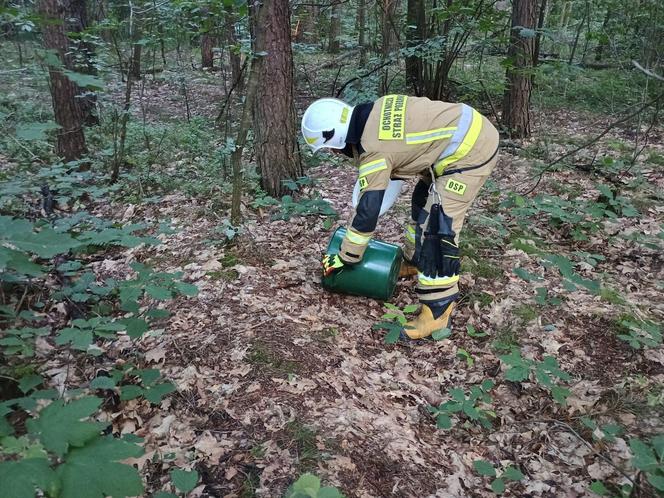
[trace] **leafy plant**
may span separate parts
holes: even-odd
[[[664,435],[659,435],[650,439],[649,444],[636,438],[630,439],[629,444],[631,450],[634,456],[631,462],[632,466],[644,473],[649,483],[660,492],[664,492]]]
[[[37,489],[52,497],[66,498],[79,498],[83,496],[94,498],[102,498],[106,496],[123,497],[140,495],[144,491],[141,479],[134,467],[119,462],[131,457],[139,457],[144,450],[132,441],[101,435],[108,423],[87,420],[97,412],[102,400],[94,397],[84,397],[67,402],[60,400],[53,401],[39,411],[38,416],[29,418],[26,423],[27,434],[19,437],[7,436],[0,440],[4,452],[13,455],[14,459],[0,463],[0,480],[6,486],[5,490],[9,496],[20,498],[34,498]],[[0,404],[0,415],[3,410]]]
[[[165,396],[176,390],[175,386],[170,382],[162,380],[160,370],[156,369],[138,369],[133,365],[128,363],[119,368],[114,369],[104,375],[98,376],[90,382],[90,387],[94,389],[100,389],[119,390],[121,400],[129,400],[137,398],[141,396],[154,404],[159,404]]]
[[[517,349],[513,349],[510,354],[500,356],[500,360],[509,367],[505,372],[505,378],[510,381],[517,382],[522,382],[529,379],[532,374],[538,383],[550,391],[555,401],[562,405],[566,404],[566,399],[570,393],[568,389],[558,384],[555,380],[567,381],[571,380],[571,376],[567,373],[561,370],[556,359],[550,356],[545,356],[541,362],[534,360],[523,358]]]
[[[287,221],[296,216],[312,216],[337,217],[337,213],[329,202],[319,197],[310,198],[310,199],[305,198],[295,201],[291,195],[286,195],[282,197],[279,211],[274,214],[272,218],[275,220],[283,220]]]
[[[382,315],[382,321],[377,323],[372,326],[372,329],[377,330],[383,330],[388,331],[383,341],[387,344],[393,344],[398,341],[405,327],[408,320],[405,315],[413,313],[417,311],[418,307],[417,305],[406,305],[403,309],[389,303],[384,303],[384,305],[389,311]]]
[[[524,477],[523,473],[515,467],[511,466],[506,467],[498,477],[498,475],[496,470],[490,462],[483,460],[477,460],[473,462],[473,466],[476,472],[480,475],[495,478],[491,481],[490,486],[494,493],[501,494],[506,491],[506,481],[521,481]]]
[[[344,495],[337,488],[331,487],[321,487],[321,483],[320,478],[310,473],[306,473],[299,477],[286,491],[285,498],[344,498]]]
[[[660,326],[651,321],[627,317],[619,322],[623,332],[617,335],[618,338],[626,342],[634,349],[649,348],[658,347],[662,342],[662,332]]]
[[[453,417],[465,417],[471,422],[478,423],[485,428],[489,428],[492,426],[491,419],[495,417],[495,412],[485,407],[493,402],[493,398],[488,393],[495,385],[493,381],[489,379],[485,379],[481,384],[472,386],[468,392],[458,388],[454,388],[450,389],[448,394],[451,399],[442,403],[437,407],[431,406],[428,408],[430,413],[436,418],[436,424],[439,429],[451,429],[454,425]]]

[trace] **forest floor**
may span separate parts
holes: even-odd
[[[543,143],[536,130],[534,139],[502,152],[497,169],[470,212],[461,238],[465,257],[461,302],[454,317],[452,337],[438,342],[386,345],[383,331],[371,329],[386,311],[382,303],[365,298],[330,294],[320,288],[320,260],[332,232],[319,216],[272,221],[269,211],[245,209],[245,228],[229,247],[209,243],[220,220],[210,214],[206,200],[171,194],[154,205],[108,207],[125,221],[170,221],[176,231],[155,248],[130,250],[98,265],[101,276],[123,275],[132,261],[142,260],[170,272],[184,267],[185,278],[200,288],[198,297],[178,300],[164,329],[137,342],[150,363],[176,382],[179,392],[156,407],[135,399],[113,416],[114,429],[145,436],[147,454],[137,462],[157,488],[166,471],[154,456],[185,466],[194,464],[203,478],[194,496],[278,496],[301,472],[312,471],[350,496],[490,496],[489,481],[473,471],[473,460],[484,459],[500,469],[514,464],[526,477],[508,485],[507,496],[590,496],[591,481],[627,482],[615,467],[624,469],[630,458],[626,435],[647,436],[662,430],[664,351],[661,346],[643,353],[617,338],[622,317],[631,314],[660,321],[664,319],[662,253],[616,236],[632,232],[657,236],[664,220],[664,207],[653,202],[652,193],[664,189],[662,170],[642,162],[613,182],[627,191],[642,216],[608,218],[586,241],[574,241],[566,224],[557,224],[541,211],[527,220],[530,229],[523,231],[523,213],[504,203],[510,192],[525,191],[534,184],[532,161],[526,156]],[[492,430],[461,422],[451,430],[438,429],[427,407],[447,401],[449,388],[469,389],[487,379],[494,380]],[[507,382],[499,356],[518,346],[525,358],[537,360],[552,355],[571,376],[567,406],[558,405],[537,382]],[[600,130],[597,118],[561,111],[537,113],[537,130],[556,130],[547,152],[554,157]],[[352,165],[329,164],[306,171],[317,183],[300,193],[305,197],[315,191],[332,203],[343,221],[350,212],[349,199],[355,176]],[[548,194],[568,199],[598,199],[597,181],[581,168],[548,172],[533,194]],[[583,289],[566,291],[558,268],[544,265],[539,255],[523,248],[534,241],[573,261],[575,270],[587,278],[599,278],[606,291],[599,295]],[[381,219],[376,238],[398,243],[410,210],[406,192],[395,207]],[[626,432],[610,439],[580,423],[585,415],[602,424],[620,424]],[[413,280],[401,280],[391,303],[401,306],[416,302]],[[608,136],[613,144],[630,143],[626,130],[617,129]],[[649,150],[662,152],[662,130],[655,130]],[[512,272],[518,266],[529,272],[530,282]],[[536,287],[546,287],[548,296],[537,302]],[[487,336],[470,337],[466,324]]]
[[[351,497],[422,496],[453,497],[492,496],[488,480],[473,469],[474,460],[484,459],[500,470],[515,465],[526,476],[519,482],[509,482],[505,496],[561,497],[594,496],[588,489],[591,481],[628,482],[618,469],[629,469],[629,436],[649,437],[664,430],[664,348],[634,349],[616,336],[625,332],[625,316],[660,322],[664,319],[662,251],[624,238],[632,232],[656,238],[664,222],[664,210],[654,193],[664,191],[663,168],[643,161],[652,152],[664,153],[661,129],[652,131],[649,149],[627,174],[583,171],[592,154],[575,158],[581,167],[548,172],[528,200],[541,193],[568,201],[601,199],[595,184],[610,182],[642,213],[638,217],[608,216],[586,240],[574,240],[570,233],[573,223],[552,221],[552,209],[536,209],[527,217],[513,192],[524,192],[534,185],[533,154],[550,154],[553,158],[603,129],[597,117],[559,111],[537,112],[535,138],[502,150],[498,166],[470,212],[461,238],[464,257],[460,302],[448,340],[386,345],[383,331],[372,329],[386,311],[383,303],[364,298],[326,293],[320,286],[320,260],[332,232],[318,215],[272,220],[271,209],[243,208],[246,224],[230,245],[213,243],[221,218],[211,211],[209,199],[195,199],[175,192],[150,205],[120,203],[104,207],[105,214],[125,222],[169,222],[176,232],[160,236],[161,246],[118,251],[95,265],[99,277],[125,277],[132,261],[146,262],[163,271],[184,270],[184,279],[199,286],[199,295],[168,304],[173,316],[138,342],[118,341],[109,346],[106,357],[120,362],[135,346],[144,351],[148,366],[157,367],[177,385],[178,392],[155,407],[140,399],[107,406],[115,433],[131,432],[145,438],[146,454],[135,462],[148,478],[148,489],[160,489],[170,464],[198,469],[201,483],[191,496],[280,496],[299,474],[313,472]],[[450,388],[469,389],[487,379],[494,380],[492,429],[484,429],[464,417],[450,430],[438,429],[427,407],[447,401]],[[551,355],[572,378],[563,384],[572,392],[564,406],[533,378],[521,383],[505,380],[506,365],[498,358],[518,347],[524,358],[540,361]],[[295,195],[306,198],[317,191],[339,211],[339,227],[348,216],[355,173],[352,164],[324,163],[306,172],[317,182]],[[409,192],[380,220],[377,238],[398,244],[409,213]],[[599,281],[603,291],[567,290],[558,266],[546,264],[540,251],[567,257],[580,277]],[[600,157],[615,155],[634,141],[626,129],[617,128],[604,140],[615,145],[600,151]],[[391,303],[400,306],[415,303],[414,280],[401,280]],[[588,416],[599,425],[618,424],[624,429],[614,436],[581,423]],[[486,335],[468,334],[467,325]],[[205,91],[191,92],[208,102]],[[514,273],[520,266],[528,278]]]

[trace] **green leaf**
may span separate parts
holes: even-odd
[[[153,498],[177,498],[179,497],[175,494],[167,492],[161,491],[159,491],[153,495]]]
[[[120,400],[124,401],[125,400],[129,400],[134,399],[144,394],[144,390],[141,386],[133,385],[128,385],[124,386],[121,386],[120,391]]]
[[[71,327],[60,330],[60,332],[55,341],[57,345],[71,344],[74,349],[86,351],[93,341],[93,332],[89,329],[84,329],[86,330]]]
[[[535,274],[531,273],[524,269],[519,267],[513,269],[513,273],[515,274],[522,279],[528,282],[542,280],[542,277],[539,276]]]
[[[159,404],[164,397],[172,392],[176,391],[176,386],[169,382],[165,382],[157,385],[145,388],[143,394],[145,398],[149,401],[154,404]]]
[[[345,498],[343,494],[337,489],[333,487],[322,487],[317,494],[317,498]]]
[[[600,481],[593,481],[591,485],[590,486],[590,490],[595,493],[602,496],[609,494],[609,490],[605,487],[604,483]]]
[[[179,293],[191,297],[198,295],[198,287],[192,284],[187,283],[183,282],[175,282],[175,286]]]
[[[433,332],[431,336],[433,340],[437,341],[442,340],[451,336],[452,331],[448,328],[443,328]]]
[[[91,381],[90,386],[93,389],[112,389],[117,385],[113,378],[105,376],[99,376]]]
[[[521,481],[524,477],[523,473],[519,470],[512,466],[508,466],[504,471],[501,476],[504,479],[515,481]]]
[[[459,388],[453,388],[451,389],[450,389],[449,393],[452,398],[453,399],[458,402],[464,402],[466,399],[465,394],[463,390]]]
[[[664,435],[659,435],[655,437],[650,441],[652,446],[655,450],[657,454],[660,459],[664,459]],[[616,435],[623,431],[621,426],[615,425],[618,429],[617,431],[610,430],[611,435]],[[609,424],[602,429],[606,432],[609,427]]]
[[[20,389],[24,394],[33,389],[42,383],[44,379],[40,376],[35,374],[31,374],[21,378],[18,384]]]
[[[145,290],[148,295],[155,299],[160,300],[167,300],[172,298],[172,294],[171,290],[165,287],[158,286],[154,285],[146,285]]]
[[[571,393],[569,389],[557,385],[551,386],[551,393],[555,401],[564,407],[566,404],[566,400]]]
[[[195,488],[199,478],[198,472],[194,470],[190,471],[184,471],[180,469],[173,469],[170,473],[171,480],[175,487],[181,492],[185,494],[190,492]]]
[[[452,420],[450,416],[445,414],[438,414],[436,420],[437,429],[438,428],[447,430],[452,428],[453,424],[452,425]]]
[[[110,436],[98,438],[81,448],[73,449],[67,456],[63,465],[56,469],[62,483],[61,498],[103,498],[109,496],[119,498],[139,496],[143,494],[143,486],[141,478],[136,469],[129,465],[117,463],[128,458],[135,458],[143,455],[143,449],[135,444]]]
[[[629,445],[634,455],[632,462],[632,465],[638,469],[646,472],[657,468],[658,462],[652,449],[637,438],[634,438],[629,440]]]
[[[43,446],[60,456],[64,455],[68,450],[70,446],[80,447],[98,435],[108,424],[100,422],[85,422],[81,420],[89,417],[97,410],[102,400],[95,397],[85,397],[65,404],[63,400],[54,401],[39,413],[39,418],[27,420],[28,431],[39,438]]]
[[[22,460],[14,461],[0,462],[0,483],[2,483],[2,492],[4,497],[11,498],[35,498],[35,487],[49,493],[55,488],[56,477],[49,465],[49,461],[44,458],[27,458]]]
[[[530,372],[529,368],[521,367],[510,367],[505,373],[505,379],[515,382],[520,382],[526,380],[529,376],[529,372]]]
[[[474,326],[473,326],[469,324],[467,326],[467,332],[469,336],[475,338],[479,338],[484,337],[488,335],[488,333],[479,331],[476,330]]]
[[[501,494],[505,492],[505,484],[502,478],[497,478],[491,482],[491,488],[495,494]]]
[[[140,318],[134,317],[120,319],[119,322],[126,327],[126,331],[128,336],[132,339],[136,339],[140,338],[143,334],[149,330],[149,325],[146,320]]]
[[[416,312],[418,310],[419,306],[415,304],[410,304],[412,305],[408,305],[403,308],[403,313],[405,313],[407,314]]]
[[[67,78],[73,82],[78,86],[83,88],[87,88],[97,90],[103,90],[104,86],[104,82],[100,79],[94,76],[87,74],[80,73],[64,69],[63,72]]]
[[[483,460],[477,460],[473,462],[473,466],[477,473],[484,476],[495,477],[496,475],[496,471],[494,467],[487,461]]]
[[[648,474],[647,477],[649,483],[658,490],[660,491],[664,491],[664,476],[653,474]]]
[[[296,496],[300,494],[311,497],[317,497],[319,491],[321,486],[320,483],[320,479],[316,476],[310,473],[306,473],[301,476],[292,486],[292,496]]]

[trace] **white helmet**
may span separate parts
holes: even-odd
[[[353,108],[353,107],[340,100],[332,98],[323,98],[312,103],[305,112],[302,119],[301,128],[305,141],[315,152],[324,147],[336,149],[343,149],[346,145],[346,140]]]

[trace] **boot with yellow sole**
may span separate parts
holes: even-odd
[[[445,328],[451,328],[451,315],[456,304],[457,295],[437,301],[423,303],[419,316],[414,320],[406,323],[402,335],[406,339],[422,339],[430,337],[436,331]]]

